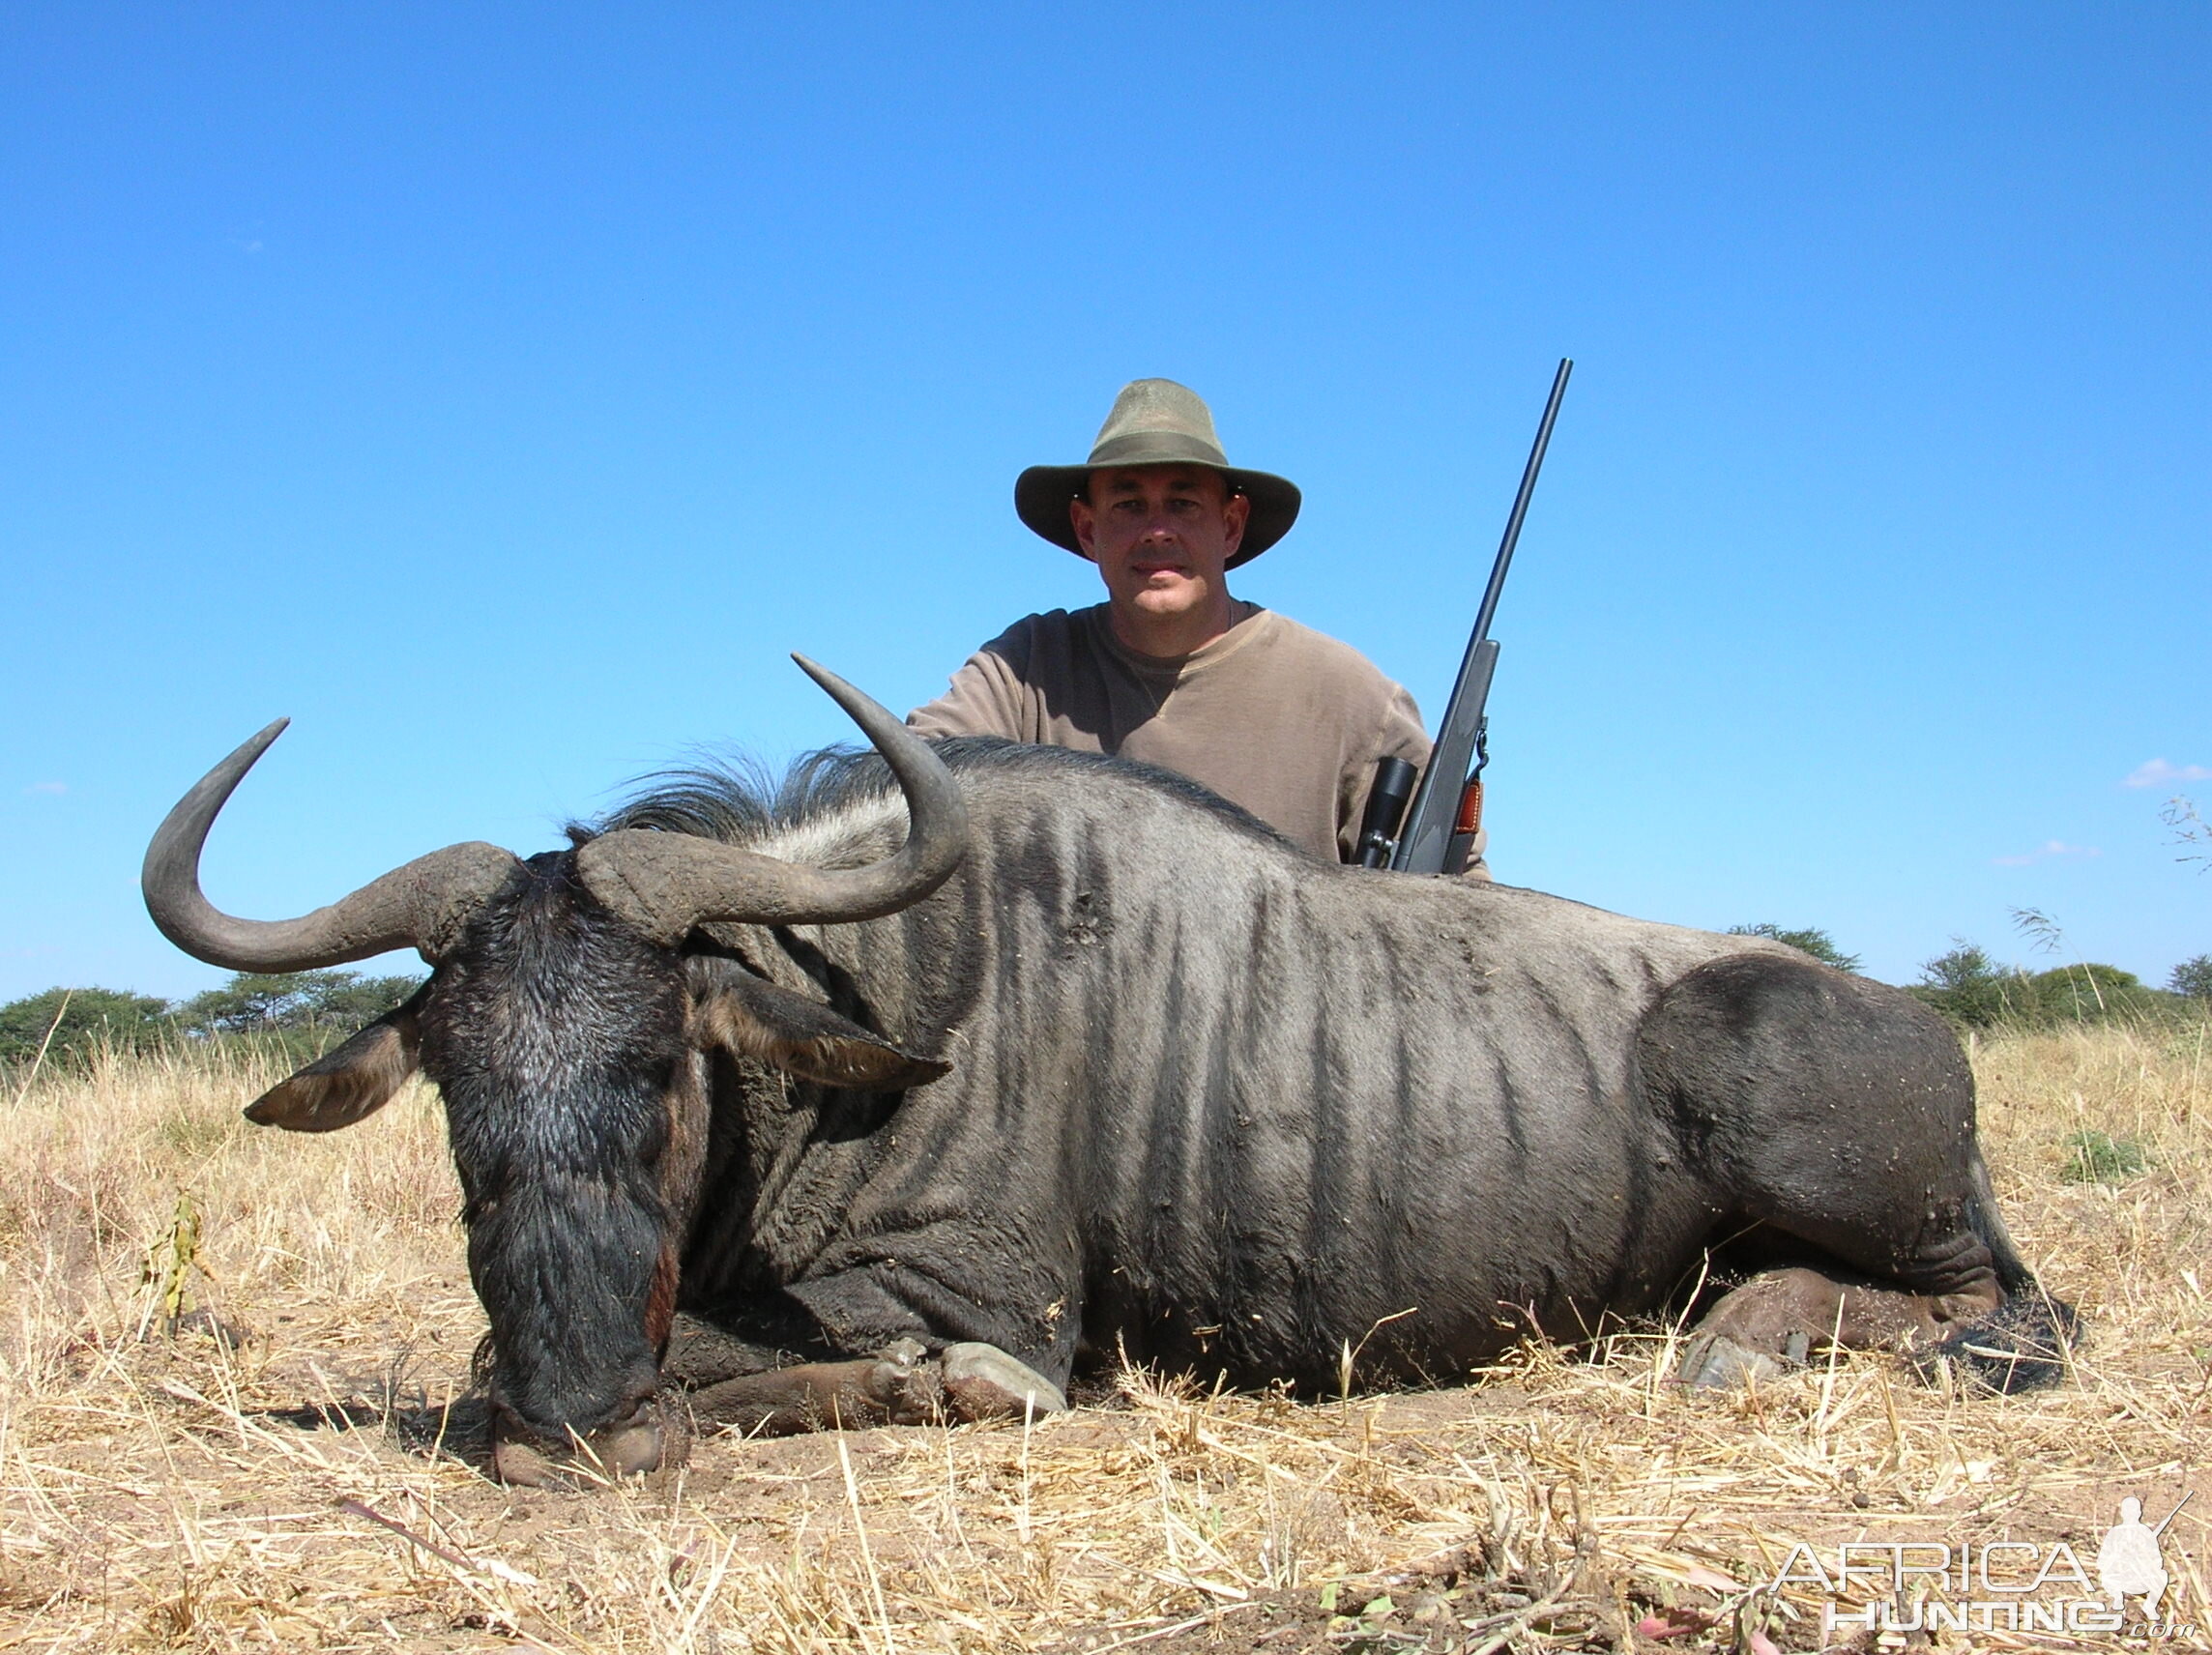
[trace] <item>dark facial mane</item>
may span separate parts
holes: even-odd
[[[750,846],[786,831],[810,827],[839,813],[898,796],[887,765],[872,749],[833,745],[804,753],[780,777],[757,761],[739,754],[710,754],[697,764],[640,778],[639,791],[595,824],[570,823],[567,830],[577,845],[607,831],[650,828]],[[1130,783],[1161,790],[1270,841],[1285,843],[1272,828],[1179,773],[1134,761],[981,737],[957,737],[935,742],[936,751],[954,772],[1039,773],[1106,770]]]
[[[675,1281],[669,1213],[656,1178],[670,1143],[669,1094],[688,1065],[683,969],[676,955],[643,942],[594,903],[575,877],[569,852],[534,857],[472,921],[466,946],[442,963],[422,1013],[422,1064],[444,1097],[454,1161],[463,1184],[471,1273],[492,1326],[496,1402],[505,1416],[558,1443],[566,1421],[618,1418],[651,1395]]]

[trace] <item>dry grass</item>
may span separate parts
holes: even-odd
[[[2073,1385],[2036,1398],[1965,1399],[1873,1357],[1842,1357],[1746,1396],[1682,1395],[1665,1384],[1666,1330],[1623,1335],[1587,1353],[1532,1349],[1470,1389],[1300,1407],[1273,1398],[1193,1396],[1131,1376],[1118,1403],[1023,1428],[889,1431],[766,1443],[703,1441],[686,1472],[579,1495],[501,1490],[476,1470],[467,1369],[482,1318],[468,1288],[436,1101],[416,1090],[362,1128],[317,1140],[257,1132],[236,1111],[270,1076],[171,1059],[43,1079],[0,1122],[0,1649],[546,1649],[631,1651],[1617,1647],[1813,1648],[1821,1640],[1810,1595],[1745,1596],[1799,1541],[2069,1539],[2087,1562],[2122,1494],[2141,1495],[2153,1517],[2198,1490],[2165,1540],[2178,1618],[2212,1625],[2203,1563],[2212,1484],[2199,1467],[2212,1380],[2212,1181],[2206,1037],[2116,1029],[2001,1039],[1978,1051],[1987,1139],[2015,1233],[2054,1292],[2081,1302],[2095,1326]],[[162,1337],[160,1312],[182,1191],[203,1236],[193,1301],[256,1335],[238,1354],[201,1331]],[[2116,1185],[2078,1180],[2081,1132],[2133,1145],[2144,1168]],[[1941,1644],[2084,1647],[2113,1639],[1976,1632]]]

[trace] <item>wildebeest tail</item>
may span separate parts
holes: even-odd
[[[1988,1389],[2007,1394],[2052,1386],[2065,1376],[2069,1352],[2082,1344],[2086,1330],[2077,1308],[2048,1293],[2017,1250],[1999,1214],[1984,1163],[1977,1152],[1973,1173],[1975,1196],[1968,1222],[1991,1251],[2002,1300],[1993,1315],[1923,1352],[1924,1367],[1947,1361],[1958,1374]]]

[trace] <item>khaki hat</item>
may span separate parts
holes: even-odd
[[[1066,508],[1087,489],[1090,473],[1102,468],[1183,463],[1203,465],[1222,473],[1232,490],[1245,494],[1251,505],[1243,537],[1225,566],[1233,568],[1259,556],[1289,532],[1298,513],[1302,498],[1296,486],[1279,476],[1231,467],[1218,440],[1208,407],[1197,394],[1175,381],[1154,378],[1135,381],[1122,388],[1085,463],[1071,466],[1034,466],[1024,471],[1017,479],[1013,498],[1021,522],[1051,542],[1083,555]]]

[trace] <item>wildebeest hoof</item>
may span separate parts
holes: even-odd
[[[1678,1369],[1675,1382],[1690,1388],[1738,1388],[1772,1379],[1786,1372],[1784,1362],[1771,1355],[1754,1350],[1721,1335],[1707,1335],[1693,1340]]]
[[[953,1412],[962,1419],[1001,1418],[1067,1411],[1068,1405],[1062,1391],[1048,1379],[991,1344],[966,1341],[946,1346],[940,1355],[944,1391]]]

